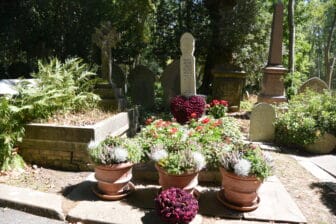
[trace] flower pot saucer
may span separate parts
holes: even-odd
[[[201,195],[201,194],[195,187],[192,192],[192,194],[196,200],[200,200],[199,199]],[[162,190],[162,186],[161,189],[160,187],[157,194],[160,194]]]
[[[251,206],[240,206],[233,204],[226,199],[224,195],[222,190],[221,190],[217,192],[217,199],[225,206],[229,208],[237,211],[246,212],[252,211],[258,208],[259,202],[260,204],[260,199],[258,195],[256,202],[256,203]]]
[[[112,195],[102,193],[98,188],[96,183],[92,186],[92,190],[96,196],[98,196],[100,199],[112,201],[119,200],[127,196],[133,192],[135,191],[135,187],[133,183],[131,182],[129,182],[120,193]]]

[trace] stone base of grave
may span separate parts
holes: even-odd
[[[129,113],[127,112],[122,112],[93,125],[83,126],[57,125],[32,123],[25,126],[25,136],[20,146],[19,145],[20,153],[26,162],[36,164],[41,166],[69,170],[92,170],[92,168],[89,164],[90,160],[87,151],[88,144],[92,140],[97,142],[101,141],[110,135],[115,136],[122,135],[128,131],[130,126]]]
[[[101,84],[97,84],[93,92],[101,97],[101,100],[98,105],[106,110],[111,110],[124,111],[127,105],[127,102],[124,96],[123,97],[123,92],[121,88],[116,88],[112,87],[112,85],[108,83],[99,83]]]
[[[268,66],[263,69],[264,74],[262,84],[262,89],[260,94],[258,97],[258,102],[272,103],[276,103],[276,104],[284,102],[288,101],[287,100],[286,96],[285,98],[284,87],[283,76],[287,71],[288,70],[281,66]]]

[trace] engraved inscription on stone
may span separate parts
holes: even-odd
[[[180,59],[180,74],[181,80],[180,85],[181,95],[187,96],[188,97],[194,95],[196,95],[196,88],[195,67],[195,57],[193,56],[194,48],[195,41],[193,36],[189,33],[184,33],[181,38],[180,43],[180,47],[182,54],[181,58]]]

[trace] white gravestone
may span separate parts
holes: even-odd
[[[193,56],[194,50],[195,40],[193,36],[189,33],[184,33],[181,38],[180,41],[180,47],[182,54],[182,55],[180,59],[180,85],[181,95],[188,97],[191,96],[196,95],[196,87],[195,66],[195,57]]]

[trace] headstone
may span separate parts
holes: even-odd
[[[163,89],[164,103],[166,108],[168,108],[169,107],[171,98],[175,96],[180,94],[180,60],[175,60],[165,68],[165,69],[161,76],[161,84]]]
[[[129,90],[131,98],[134,104],[140,105],[148,109],[153,108],[154,104],[154,90],[155,74],[146,67],[141,65],[139,65],[133,69],[129,75],[129,80],[130,88]]]
[[[112,67],[112,80],[115,84],[117,88],[121,88],[123,92],[124,93],[125,93],[125,89],[126,79],[125,75],[121,68],[116,64],[113,64]]]
[[[324,81],[317,77],[312,77],[314,78],[311,78],[302,84],[298,91],[298,93],[302,93],[308,89],[309,89],[318,93],[323,93],[323,91],[329,89],[327,84]]]
[[[270,142],[274,141],[275,131],[274,123],[276,116],[275,110],[270,104],[264,103],[260,103],[256,105],[253,107],[250,120],[250,130],[249,137],[251,141]]]
[[[94,33],[92,37],[93,42],[101,49],[101,66],[102,78],[106,81],[110,81],[108,82],[112,83],[112,57],[111,48],[113,48],[116,44],[118,40],[118,35],[116,29],[112,26],[110,22],[104,22],[106,23],[102,23],[100,29],[96,28]]]
[[[189,33],[184,33],[181,38],[180,41],[180,47],[182,54],[181,58],[180,59],[180,81],[181,95],[186,96],[191,96],[196,95],[196,86],[195,65],[195,57],[193,56],[194,50],[195,40],[193,36]]]

